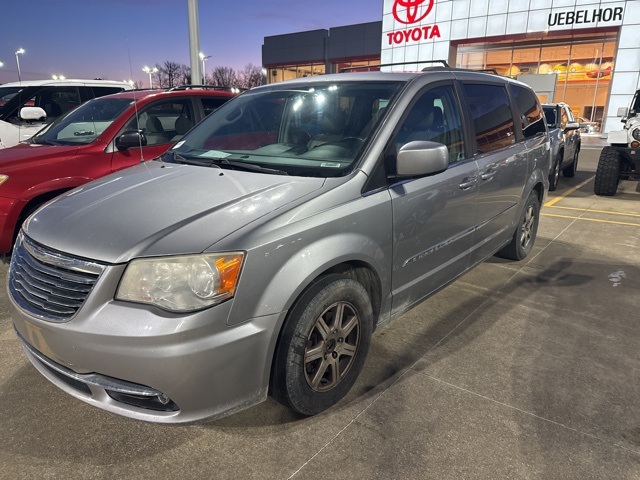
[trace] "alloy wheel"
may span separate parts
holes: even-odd
[[[535,211],[533,205],[528,205],[524,218],[521,231],[520,244],[523,249],[526,249],[532,240],[534,234],[535,222]]]
[[[360,319],[354,306],[346,302],[339,302],[330,306],[318,317],[308,337],[304,355],[304,362],[305,378],[309,386],[315,391],[324,392],[331,390],[345,377],[357,355],[360,341]]]

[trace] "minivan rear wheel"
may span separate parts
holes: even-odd
[[[363,366],[370,346],[373,316],[371,302],[365,289],[359,282],[341,275],[334,274],[319,278],[296,302],[285,322],[275,355],[271,381],[271,393],[277,400],[303,415],[314,415],[332,406],[345,396],[355,382]]]
[[[530,253],[536,240],[539,221],[540,207],[540,202],[536,193],[531,191],[520,217],[518,225],[513,235],[510,243],[497,253],[498,256],[513,260],[522,260]]]

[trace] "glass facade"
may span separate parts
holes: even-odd
[[[499,74],[515,78],[521,74],[557,74],[555,98],[541,98],[542,102],[551,101],[568,103],[576,116],[582,117],[583,122],[590,125],[590,131],[594,133],[598,132],[603,123],[607,101],[609,97],[612,72],[614,67],[617,38],[617,31],[595,35],[575,35],[557,36],[553,38],[528,38],[517,41],[506,41],[475,43],[458,43],[456,65],[461,68],[480,69],[494,69]]]
[[[338,73],[343,69],[352,69],[355,71],[375,71],[379,70],[380,60],[380,56],[376,55],[369,58],[353,60],[349,59],[339,59],[333,62],[328,61],[328,70],[324,63],[305,63],[282,66],[272,66],[267,69],[267,83],[274,83],[299,78],[325,74],[326,73]]]
[[[334,73],[339,73],[343,69],[350,69],[354,71],[379,71],[380,60],[380,56],[379,55],[369,58],[350,61],[346,60],[341,61],[332,64],[332,68]]]
[[[325,63],[301,63],[301,64],[281,66],[273,66],[268,68],[267,75],[267,83],[272,83],[311,76],[325,74]]]

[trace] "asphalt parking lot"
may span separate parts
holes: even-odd
[[[2,266],[0,305],[0,479],[69,478],[371,479],[533,478],[538,479],[640,479],[640,196],[636,182],[622,182],[616,197],[595,197],[593,181],[599,148],[582,149],[577,175],[572,179],[561,178],[558,190],[547,196],[534,252],[522,263],[491,259],[398,320],[376,332],[363,374],[346,399],[329,411],[312,418],[299,418],[272,400],[222,420],[177,426],[156,425],[125,419],[89,406],[55,388],[30,365],[20,348],[9,319],[5,289],[6,266]]]

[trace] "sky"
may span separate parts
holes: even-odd
[[[161,64],[168,60],[189,65],[189,41],[187,0],[7,0],[1,9],[0,48],[0,83],[18,81],[15,51],[22,47],[26,52],[19,57],[22,80],[48,79],[53,75],[63,75],[67,78],[98,78],[141,81],[148,85],[148,75],[141,71],[143,66]],[[264,37],[309,30],[321,29],[381,20],[383,0],[198,0],[200,50],[211,57],[206,63],[207,73],[218,65],[241,69],[248,64],[261,65],[261,49]]]

